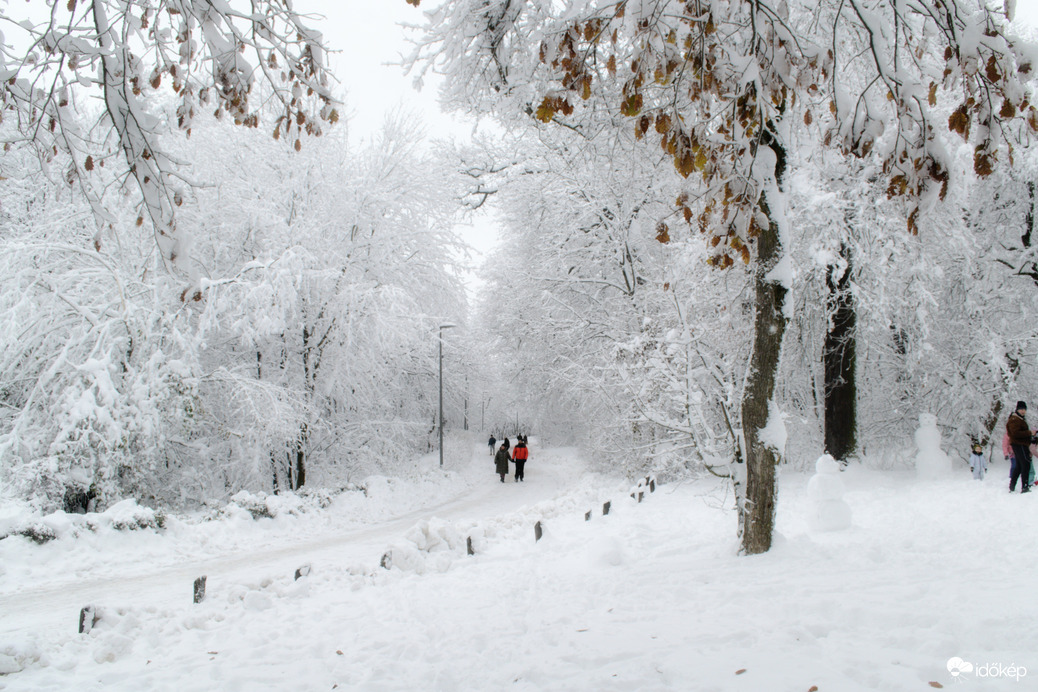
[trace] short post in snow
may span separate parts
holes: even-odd
[[[592,511],[588,510],[585,514],[585,520],[586,522],[591,520],[592,516]]]
[[[637,497],[637,502],[640,503],[644,500],[643,499],[644,493],[642,492],[638,492]]]
[[[303,577],[308,577],[311,571],[311,564],[306,564],[296,569],[294,576],[294,580],[298,580]]]
[[[471,536],[467,536],[467,555],[471,556],[475,555],[475,553]]]
[[[609,514],[610,512],[611,505],[611,501],[608,501],[603,504],[603,510],[602,512],[603,516]]]
[[[79,621],[79,633],[82,634],[89,633],[99,620],[100,619],[97,615],[94,606],[87,606],[81,609]]]
[[[656,482],[655,478],[650,477],[648,485],[649,485],[649,489],[651,493],[654,493],[656,488]]]
[[[205,597],[207,576],[203,575],[194,581],[193,594],[193,602],[196,604],[201,603]]]
[[[384,553],[380,561],[380,566],[385,569],[389,570],[392,566],[392,560],[390,552],[386,551],[388,552]]]
[[[535,542],[541,540],[543,533],[541,522],[537,521],[534,526],[535,534]]]

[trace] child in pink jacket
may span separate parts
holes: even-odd
[[[1004,436],[1002,442],[1002,449],[1005,460],[1010,461],[1010,476],[1012,476],[1016,466],[1016,460],[1014,456],[1010,442],[1008,431]]]

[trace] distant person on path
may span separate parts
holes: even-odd
[[[505,483],[505,477],[509,471],[509,453],[506,439],[505,441],[498,450],[495,456],[495,471],[500,477],[501,482]]]
[[[524,467],[529,455],[529,451],[523,436],[517,436],[518,441],[513,451],[512,458],[515,464],[515,482],[524,481]]]
[[[495,447],[496,441],[495,436],[491,435],[488,443],[490,451],[490,455],[493,457],[495,453]]]
[[[983,480],[987,469],[986,459],[983,454],[983,448],[980,444],[975,443],[972,448],[972,452],[969,461],[974,480]]]
[[[1031,463],[1029,446],[1034,432],[1029,427],[1025,418],[1027,407],[1025,402],[1019,400],[1015,411],[1011,413],[1007,421],[1006,428],[1016,462],[1011,474],[1009,491],[1014,492],[1018,478],[1022,479],[1021,488],[1021,493],[1030,492],[1029,481]]]

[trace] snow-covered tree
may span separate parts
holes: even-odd
[[[321,135],[323,122],[337,120],[321,36],[306,24],[288,0],[254,2],[195,0],[94,0],[87,2],[48,0],[44,3],[7,4],[3,12],[5,41],[0,53],[0,112],[17,123],[19,137],[6,140],[5,148],[21,143],[35,150],[43,168],[60,163],[65,178],[79,188],[92,207],[99,228],[94,243],[101,243],[101,229],[115,225],[107,185],[95,172],[104,165],[113,170],[120,189],[134,189],[138,204],[138,225],[148,218],[163,259],[194,277],[193,264],[186,262],[190,238],[176,213],[191,185],[181,163],[160,140],[173,127],[190,134],[197,115],[213,113],[233,123],[256,128],[262,107],[278,109],[274,135],[293,139],[298,150],[303,134]]]
[[[64,184],[55,187],[16,152],[4,159],[7,182],[2,200],[2,319],[11,326],[0,340],[1,373],[0,468],[17,493],[50,508],[60,504],[65,490],[93,486],[102,502],[127,495],[164,503],[202,502],[246,489],[265,490],[340,483],[355,473],[388,468],[425,448],[429,418],[435,411],[436,323],[463,322],[464,292],[456,276],[451,218],[456,197],[447,159],[418,146],[413,122],[396,123],[377,141],[354,150],[333,136],[299,153],[257,131],[236,129],[208,118],[199,120],[192,140],[167,146],[182,159],[200,162],[195,177],[201,184],[183,200],[179,220],[194,237],[199,300],[181,301],[173,274],[156,269],[152,239],[120,232],[135,226],[134,202],[110,207],[116,230],[96,249],[90,208]],[[460,399],[461,381],[449,382],[448,397]]]
[[[761,434],[769,421],[787,318],[786,299],[791,286],[784,181],[795,132],[807,127],[814,139],[850,155],[877,158],[889,195],[903,199],[908,230],[916,234],[937,201],[946,198],[950,173],[949,134],[961,135],[973,148],[973,167],[978,175],[988,175],[1008,151],[1007,129],[1022,125],[1038,131],[1038,111],[1030,104],[1033,54],[1007,35],[1005,18],[983,4],[957,0],[913,5],[885,0],[837,2],[690,0],[569,1],[450,0],[431,12],[427,36],[417,55],[445,72],[447,101],[480,112],[493,112],[507,122],[527,116],[569,127],[589,138],[623,128],[659,145],[689,188],[677,198],[676,213],[703,232],[713,250],[711,264],[726,269],[740,259],[753,266],[755,319],[748,374],[741,398],[740,435],[735,474],[743,550],[751,554],[769,550],[774,519],[776,447]],[[939,102],[948,97],[958,104],[945,122]]]

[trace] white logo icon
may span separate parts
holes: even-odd
[[[947,661],[947,668],[951,675],[954,677],[964,674],[973,672],[974,668],[973,664],[958,657],[953,657]]]

